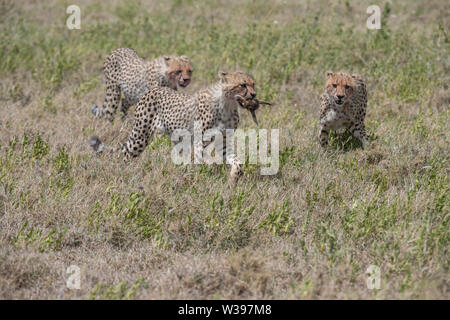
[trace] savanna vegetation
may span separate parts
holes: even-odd
[[[450,2],[442,0],[420,1],[109,1],[0,1],[0,298],[67,299],[327,299],[449,299],[449,109],[450,95],[449,22]],[[104,102],[103,59],[117,47],[132,47],[146,60],[165,54],[188,54],[194,65],[193,83],[185,90],[191,92],[217,80],[218,70],[243,70],[255,78],[258,97],[275,105],[258,109],[259,128],[280,128],[280,170],[275,176],[260,176],[258,165],[244,165],[245,174],[233,190],[227,186],[228,169],[224,166],[173,165],[170,155],[172,144],[169,137],[156,136],[141,157],[127,164],[111,154],[93,154],[86,142],[94,133],[112,145],[124,140],[132,124],[117,117],[113,125],[91,116],[91,104]],[[346,132],[333,132],[328,149],[321,148],[317,139],[319,103],[327,70],[344,70],[363,75],[368,84],[369,98],[366,127],[373,143],[366,151]],[[378,3],[383,14],[380,30],[367,30],[367,6]],[[66,8],[73,3],[81,7],[81,30],[68,30]],[[381,289],[368,290],[366,269],[373,264],[380,268]],[[67,289],[68,266],[77,265],[81,270],[81,289]],[[240,128],[256,128],[249,113],[241,112]]]

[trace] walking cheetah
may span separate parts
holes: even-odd
[[[191,95],[184,94],[167,87],[153,87],[143,96],[137,105],[135,111],[133,128],[126,143],[119,147],[126,160],[140,155],[148,144],[149,140],[156,129],[170,135],[177,129],[185,129],[191,132],[198,129],[203,135],[207,129],[219,130],[226,141],[226,129],[236,129],[239,121],[238,105],[244,108],[243,102],[256,98],[255,83],[252,77],[242,72],[219,72],[220,81]],[[223,158],[231,167],[229,182],[232,186],[242,174],[241,165],[233,152],[225,147],[222,151]],[[104,149],[103,143],[96,137],[92,137],[89,144],[98,152]],[[201,141],[196,141],[202,145],[193,150],[201,150],[209,144]],[[194,152],[194,159],[201,159],[201,155]],[[225,140],[222,146],[227,146]],[[112,151],[119,151],[115,147]],[[200,124],[199,128],[193,127]]]
[[[106,117],[111,122],[112,122],[121,98],[121,90],[125,96],[122,102],[121,109],[124,117],[130,106],[135,105],[151,86],[164,86],[169,87],[175,90],[179,87],[185,87],[189,85],[191,77],[193,71],[191,61],[185,56],[163,56],[150,61],[146,61],[139,57],[134,49],[126,48],[120,48],[113,51],[106,59],[104,65],[104,72],[106,80],[106,96],[103,107],[98,107],[95,103],[92,107],[92,113],[98,118]]]
[[[363,143],[363,149],[367,147],[369,140],[365,131],[364,122],[367,104],[367,95],[366,86],[363,80],[359,75],[355,74],[350,75],[343,72],[334,73],[329,70],[326,74],[327,80],[325,93],[321,95],[320,127],[319,138],[322,146],[326,146],[328,142],[329,129],[335,130],[341,128],[346,128],[357,138]]]

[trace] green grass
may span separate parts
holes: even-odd
[[[159,298],[240,299],[418,299],[448,299],[449,195],[449,71],[448,4],[444,1],[382,1],[382,30],[366,30],[368,1],[243,2],[195,1],[144,2],[134,1],[105,3],[81,1],[81,30],[68,30],[65,26],[67,2],[30,4],[3,1],[0,5],[0,191],[0,298],[131,299]],[[258,97],[275,105],[258,109],[260,128],[280,128],[280,171],[274,176],[259,176],[260,165],[244,164],[244,175],[234,190],[227,186],[227,166],[175,166],[170,159],[172,144],[169,137],[155,137],[140,158],[126,164],[112,154],[93,155],[87,145],[88,138],[95,133],[112,146],[125,139],[132,121],[108,123],[93,119],[89,107],[104,100],[103,59],[117,47],[132,47],[146,60],[165,54],[189,55],[194,65],[193,83],[185,91],[190,92],[217,80],[218,70],[244,70],[255,78]],[[362,75],[367,80],[369,97],[366,125],[373,146],[367,150],[347,132],[331,132],[328,149],[322,149],[317,141],[319,97],[323,90],[326,70],[345,70]],[[82,269],[81,290],[64,289],[66,267],[75,264]],[[381,290],[367,290],[365,272],[371,264],[381,267]],[[249,114],[241,112],[241,128],[256,128]]]

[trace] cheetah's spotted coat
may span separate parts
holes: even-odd
[[[356,74],[350,75],[343,72],[327,72],[326,91],[321,96],[320,125],[319,138],[322,146],[327,145],[330,128],[334,130],[341,128],[346,128],[357,138],[362,142],[364,148],[368,145],[369,141],[368,137],[365,131],[364,120],[366,112],[367,102],[367,95],[366,86],[362,78]]]
[[[150,61],[146,61],[139,57],[133,49],[127,48],[120,48],[113,51],[106,59],[104,65],[104,72],[106,80],[106,97],[102,108],[94,104],[91,110],[97,118],[104,118],[113,121],[116,112],[121,99],[121,91],[124,95],[121,106],[121,110],[124,116],[127,114],[129,107],[136,104],[149,88],[157,86],[169,87],[175,90],[179,87],[185,87],[189,85],[192,72],[192,65],[189,59],[185,56],[168,56],[160,57]]]

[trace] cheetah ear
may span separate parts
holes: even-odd
[[[224,71],[219,71],[218,75],[222,82],[226,83],[226,79],[225,77],[228,73]]]
[[[181,56],[180,57],[181,61],[182,60],[190,63],[190,61],[189,57],[188,57],[184,55],[183,55]]]
[[[326,73],[326,77],[331,77],[334,73],[331,71],[327,71]]]
[[[168,61],[172,59],[171,58],[170,56],[163,56],[164,60],[166,63],[167,66]]]

